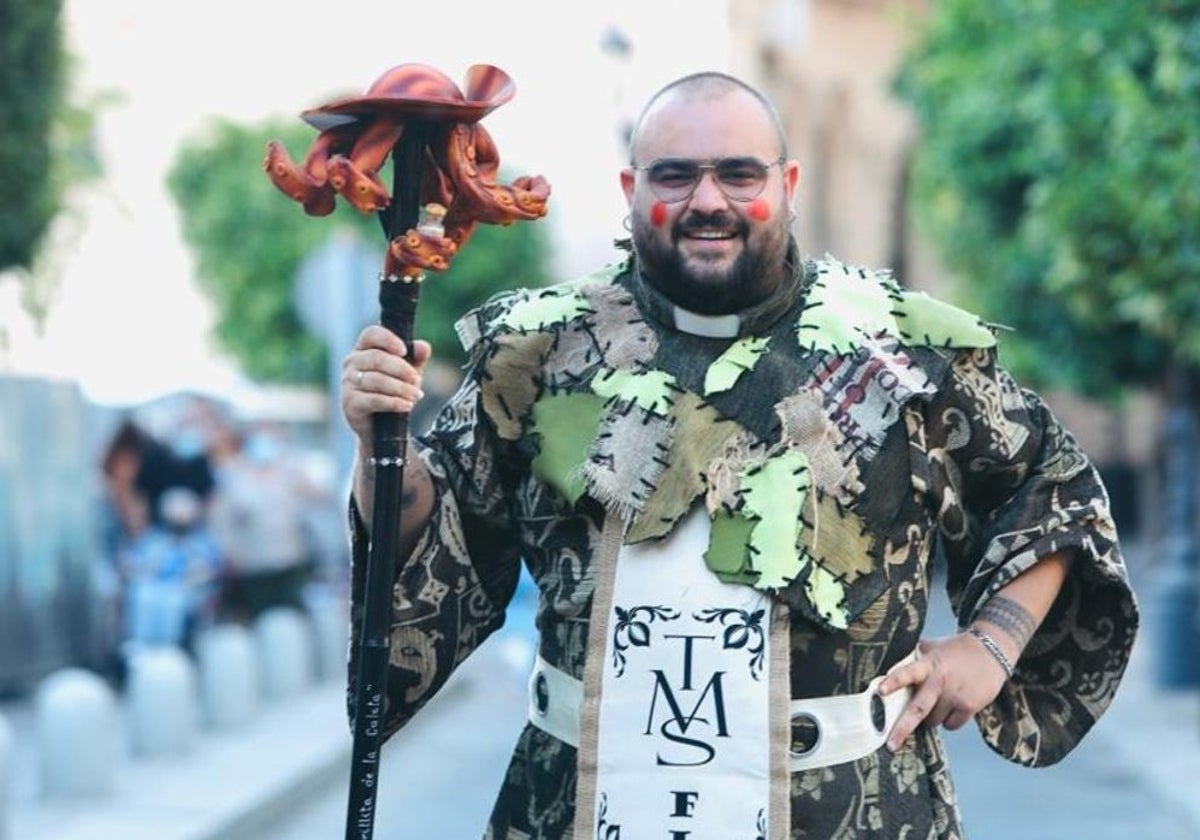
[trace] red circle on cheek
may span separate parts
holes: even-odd
[[[755,221],[763,222],[768,220],[771,216],[771,209],[766,199],[758,198],[750,202],[747,207],[747,215]]]
[[[650,220],[653,225],[657,227],[661,227],[666,223],[667,217],[667,212],[666,203],[659,201],[655,201],[650,208]]]

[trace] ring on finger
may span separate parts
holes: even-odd
[[[363,383],[365,372],[364,370],[358,370],[356,374],[356,382],[357,386],[361,388]]]

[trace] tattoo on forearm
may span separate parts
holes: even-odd
[[[989,622],[1009,635],[1018,645],[1022,651],[1027,645],[1036,630],[1037,624],[1032,615],[1022,606],[1014,600],[998,595],[992,598],[977,614],[977,620]]]

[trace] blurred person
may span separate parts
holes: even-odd
[[[494,838],[633,837],[962,838],[963,830],[938,726],[955,729],[974,719],[989,746],[1009,761],[1037,767],[1058,761],[1076,746],[1112,701],[1136,637],[1137,613],[1102,483],[1091,463],[1037,395],[1020,387],[998,363],[995,331],[974,315],[901,286],[887,273],[804,256],[789,227],[801,176],[774,108],[758,91],[725,74],[704,73],[678,79],[654,95],[637,122],[620,182],[629,205],[629,257],[569,285],[499,294],[458,324],[471,357],[462,386],[406,458],[383,728],[390,737],[434,695],[460,663],[504,622],[523,561],[539,591],[539,651],[530,683],[530,709],[486,830]],[[408,413],[419,400],[430,346],[417,340],[410,363],[400,338],[377,326],[365,329],[344,362],[341,407],[359,443],[351,512],[353,529],[351,689],[355,681],[375,478],[371,428],[376,412]],[[961,629],[949,638],[923,638],[935,557],[944,558],[948,593]]]
[[[196,632],[215,620],[217,589],[222,569],[220,551],[205,521],[202,501],[192,488],[176,486],[165,489],[161,496],[159,520],[139,533],[122,552],[122,572],[124,580],[126,641],[128,645],[173,645],[189,649]]]
[[[222,611],[232,619],[250,623],[268,608],[282,606],[304,609],[304,591],[313,576],[313,562],[304,524],[312,492],[305,477],[287,464],[282,442],[274,431],[261,427],[242,434],[235,433],[225,442],[210,514],[213,532],[226,560],[226,580],[222,596]]]
[[[191,408],[180,423],[173,428],[162,432],[162,437],[149,434],[142,451],[135,481],[136,490],[145,500],[150,523],[160,527],[169,527],[162,517],[164,507],[161,502],[163,495],[173,488],[182,487],[189,489],[197,496],[203,506],[207,505],[214,486],[214,481],[207,451],[209,433],[206,426],[193,420],[195,409]]]
[[[240,457],[246,435],[240,424],[230,419],[223,419],[212,427],[207,443],[206,453],[215,484],[219,486],[225,466]]]
[[[110,557],[115,558],[121,547],[150,524],[149,503],[137,482],[145,453],[158,444],[149,433],[131,418],[123,418],[113,433],[102,457],[101,465],[104,481],[106,507],[104,515],[104,541]]]

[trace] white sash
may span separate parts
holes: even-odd
[[[669,840],[753,840],[770,836],[772,770],[780,766],[772,746],[772,656],[772,610],[780,610],[765,593],[746,586],[722,583],[703,563],[711,521],[699,505],[662,542],[620,547],[609,599],[599,586],[592,619],[603,627],[603,661],[598,669],[590,662],[591,674],[600,673],[599,690],[593,692],[594,789],[589,778],[579,807],[590,807],[592,822],[586,837],[665,838]],[[786,674],[783,670],[783,697],[786,703]],[[592,762],[585,756],[581,768]]]

